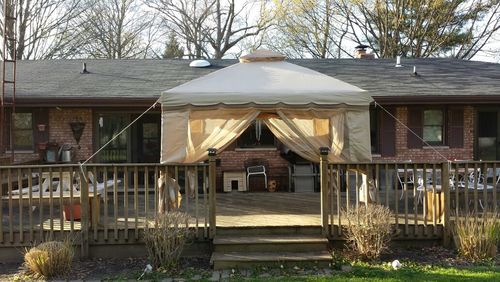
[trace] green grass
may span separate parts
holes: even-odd
[[[370,265],[355,265],[351,272],[346,272],[334,271],[331,276],[305,276],[301,277],[297,276],[277,277],[264,279],[260,278],[254,278],[246,281],[465,281],[500,281],[500,266],[479,266],[463,268],[423,266],[411,265],[398,270],[392,270],[386,266],[382,265],[368,266]]]
[[[258,268],[250,270],[251,274],[249,277],[242,276],[238,270],[228,279],[224,279],[224,281],[265,281],[269,282],[278,281],[316,281],[320,282],[325,281],[500,281],[500,266],[487,265],[464,267],[447,267],[439,266],[419,265],[412,263],[404,263],[406,266],[398,270],[393,270],[386,264],[370,265],[366,263],[355,263],[351,271],[347,272],[337,271],[333,271],[331,275],[315,275],[313,274],[303,275],[292,269],[287,268],[273,271],[272,269],[263,270]],[[160,273],[152,273],[143,278],[152,281],[159,281],[170,276]],[[126,281],[129,279],[136,279],[140,274],[128,275],[121,277],[110,277],[105,280],[112,281]],[[174,277],[183,278],[187,281],[197,272],[186,272]],[[210,270],[203,273],[197,273],[203,278],[198,281],[207,281],[211,274]],[[272,277],[260,277],[260,275],[268,273],[275,276]]]

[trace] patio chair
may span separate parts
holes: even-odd
[[[99,193],[103,192],[105,188],[113,187],[115,182],[115,179],[109,179],[105,182],[99,182],[95,177],[92,171],[88,171],[89,184],[88,189],[89,187],[89,192],[94,192],[95,188],[95,192]],[[116,183],[119,184],[121,183],[121,179],[116,179]]]
[[[267,189],[267,176],[266,171],[267,161],[263,159],[250,159],[245,162],[245,165],[247,173],[247,187],[250,187],[249,182],[250,176],[254,175],[260,175],[264,176],[265,186],[266,191]]]

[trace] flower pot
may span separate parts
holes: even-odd
[[[47,148],[47,144],[49,143],[45,142],[41,142],[43,143],[37,143],[37,148],[40,150],[46,150]]]
[[[38,131],[42,132],[46,130],[46,124],[37,124]]]
[[[75,221],[80,221],[81,219],[81,205],[79,204],[67,204],[69,205],[64,205],[64,209],[63,212],[64,218],[66,221],[70,221],[72,219]],[[72,214],[72,218],[71,216]]]

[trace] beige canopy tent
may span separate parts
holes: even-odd
[[[371,161],[369,118],[369,105],[372,99],[364,90],[324,74],[284,61],[281,55],[268,51],[258,52],[240,58],[240,63],[227,67],[163,92],[161,97],[162,111],[162,134],[161,163],[190,163],[202,161],[208,158],[207,148],[222,150],[238,138],[255,119],[262,119],[278,139],[297,154],[309,160],[319,162],[319,147],[328,147],[332,149],[328,157],[330,162],[356,162]]]

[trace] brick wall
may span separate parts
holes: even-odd
[[[464,107],[464,148],[448,148],[447,146],[433,147],[434,149],[425,146],[421,149],[409,149],[407,146],[407,129],[400,123],[396,121],[396,157],[374,157],[373,161],[407,161],[409,160],[418,162],[429,161],[444,161],[442,155],[448,159],[467,160],[473,160],[474,136],[474,109],[471,105]],[[398,107],[396,110],[396,116],[403,124],[407,124],[408,111],[408,107]]]
[[[288,191],[288,166],[289,162],[280,156],[280,150],[246,150],[236,149],[236,145],[232,144],[222,152],[218,152],[217,158],[221,160],[220,166],[217,169],[217,187],[218,191],[222,191],[223,183],[223,171],[245,171],[245,167],[244,164],[247,159],[258,158],[267,159],[269,166],[267,175],[269,180],[278,180],[278,191]],[[264,181],[262,176],[252,176],[250,179],[250,191],[265,191]]]
[[[49,142],[56,142],[60,145],[65,144],[69,144],[75,147],[75,161],[84,160],[91,156],[93,149],[92,134],[93,134],[92,111],[91,109],[82,109],[84,108],[76,109],[69,108],[59,109],[55,108],[49,110]],[[85,127],[79,143],[80,148],[79,148],[73,136],[73,133],[69,124],[71,122],[85,122]]]

